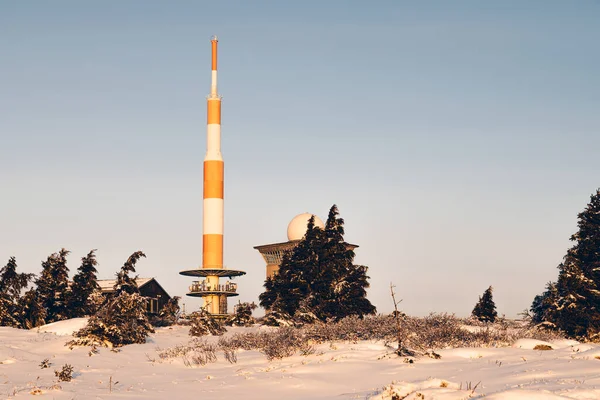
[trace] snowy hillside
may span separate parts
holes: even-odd
[[[64,344],[71,338],[67,333],[83,324],[79,319],[52,324],[39,331],[28,331],[0,327],[0,398],[26,398],[35,394],[48,399],[242,399],[390,399],[395,398],[418,399],[464,399],[471,398],[504,399],[600,399],[600,347],[571,341],[543,342],[523,339],[506,348],[463,348],[439,351],[442,359],[420,358],[413,363],[393,355],[383,343],[374,341],[338,342],[317,345],[314,353],[270,361],[259,351],[238,351],[236,364],[228,362],[221,351],[215,363],[190,367],[190,362],[181,357],[160,358],[159,352],[189,342],[188,327],[160,328],[150,336],[146,344],[124,346],[118,353],[102,347],[95,355],[88,346],[71,350]],[[66,364],[74,366],[73,380],[59,383],[53,372]],[[263,329],[257,328],[230,328],[226,335]],[[551,346],[554,350],[541,351],[532,349],[541,343]],[[47,369],[39,366],[46,358],[51,365]],[[216,343],[219,338],[211,337],[207,341]]]

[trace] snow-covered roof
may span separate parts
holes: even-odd
[[[97,282],[100,287],[102,292],[112,292],[115,285],[117,281],[114,279],[108,279],[106,280],[98,280]],[[135,281],[138,287],[141,287],[149,282],[155,278],[136,278]]]

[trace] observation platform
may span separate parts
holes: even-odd
[[[189,293],[187,293],[188,296],[197,297],[202,297],[212,295],[223,295],[229,297],[238,296],[236,283],[232,283],[213,285],[206,283],[206,281],[193,281],[192,285],[189,288]]]
[[[247,273],[244,271],[234,270],[222,268],[212,268],[209,267],[205,268],[200,268],[182,271],[181,270],[180,275],[198,277],[205,277],[212,276],[233,278],[234,277],[245,275]]]

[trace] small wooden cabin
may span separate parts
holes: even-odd
[[[171,298],[171,297],[157,281],[153,278],[137,278],[135,281],[140,291],[141,296],[146,297],[148,301],[147,306],[147,310],[148,314],[157,314]],[[110,280],[99,280],[97,281],[102,291],[102,293],[106,295],[114,293],[114,287],[116,280],[112,279]]]

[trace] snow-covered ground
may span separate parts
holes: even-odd
[[[438,351],[442,359],[420,358],[411,364],[393,355],[381,342],[361,341],[356,343],[338,342],[318,345],[315,353],[307,356],[298,355],[270,362],[258,351],[239,351],[237,363],[231,364],[219,352],[217,362],[190,368],[180,357],[161,361],[157,351],[189,342],[188,327],[160,328],[150,336],[146,344],[125,346],[119,353],[102,347],[97,354],[90,354],[90,348],[83,347],[72,349],[64,345],[71,338],[69,334],[86,322],[80,319],[56,323],[31,331],[0,327],[0,398],[24,398],[36,394],[43,398],[60,399],[283,399],[457,399],[477,398],[497,399],[600,399],[600,346],[585,344],[564,340],[547,343],[533,340],[520,340],[509,348],[463,348]],[[53,371],[61,369],[65,363],[74,367],[73,379],[69,382],[58,382]],[[533,349],[538,344],[550,345],[554,350],[541,351]],[[40,368],[40,362],[49,358],[50,368]],[[228,334],[245,330],[258,328],[230,328]]]

